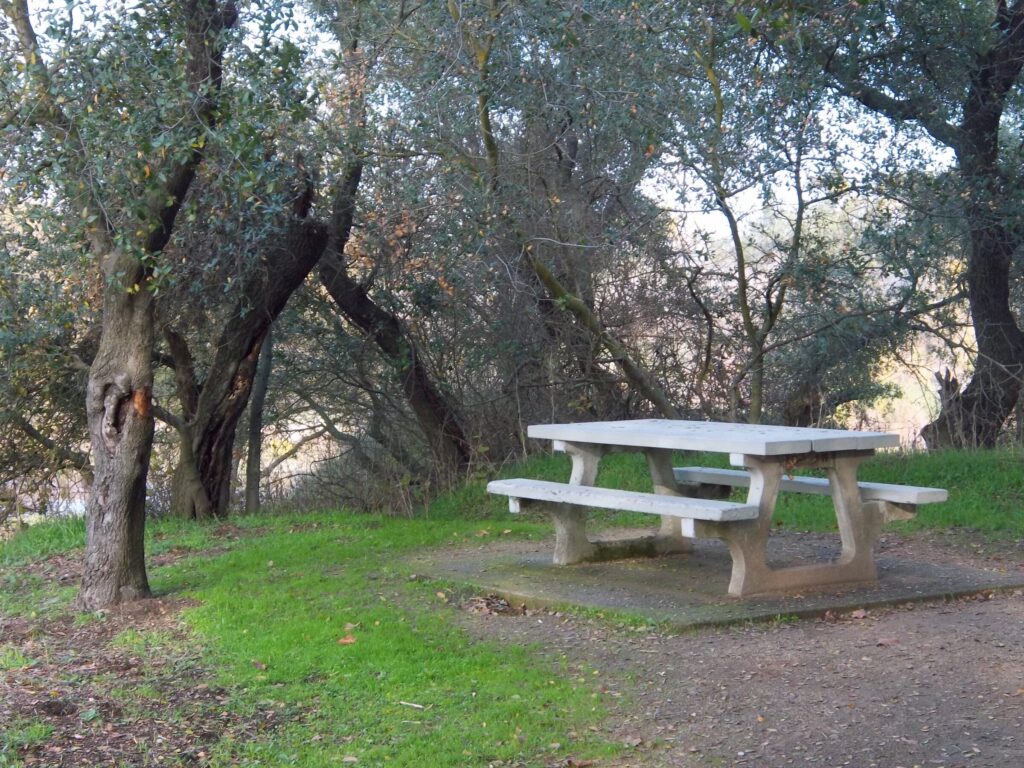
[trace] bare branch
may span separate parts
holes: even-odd
[[[3,416],[27,436],[51,453],[66,466],[81,471],[91,482],[92,466],[89,454],[59,444],[39,431],[26,419],[20,415],[7,412]]]

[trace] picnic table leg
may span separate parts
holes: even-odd
[[[587,510],[569,504],[552,504],[549,509],[554,523],[556,539],[553,562],[558,565],[566,565],[581,562],[589,559],[594,555],[596,548],[586,535]],[[596,481],[600,459],[606,450],[601,446],[585,444],[565,444],[565,450],[572,460],[572,469],[569,483],[573,485],[593,486]]]
[[[677,518],[663,518],[661,531],[656,535],[649,535],[636,538],[591,541],[586,534],[587,510],[574,505],[552,503],[545,505],[552,517],[555,529],[555,546],[553,564],[562,565],[636,557],[649,557],[692,550],[692,539],[684,538]],[[602,445],[565,442],[562,447],[572,460],[571,485],[593,486],[596,482],[600,460],[608,449]],[[682,495],[675,482],[671,464],[671,451],[663,451],[653,458],[648,457],[656,492],[668,495]]]
[[[653,482],[654,492],[662,495],[685,496],[675,479],[672,463],[672,451],[663,449],[651,449],[644,452]],[[657,539],[659,551],[666,553],[675,553],[692,552],[694,548],[693,540],[684,536],[682,530],[682,519],[663,514]]]
[[[729,593],[735,596],[745,596],[756,593],[873,580],[877,578],[873,549],[886,519],[910,514],[885,502],[862,502],[856,478],[858,464],[869,454],[836,455],[817,464],[827,469],[842,545],[841,556],[833,562],[773,569],[767,565],[767,541],[779,487],[785,468],[784,461],[745,456],[744,463],[752,472],[748,503],[759,505],[760,513],[758,519],[749,523],[703,524],[704,530],[725,540],[729,547],[733,562]]]
[[[728,546],[732,560],[732,573],[728,591],[730,595],[741,596],[774,587],[767,585],[774,573],[767,565],[767,542],[780,485],[784,471],[784,462],[776,460],[764,460],[754,457],[745,457],[745,463],[751,475],[747,502],[758,506],[759,514],[756,520],[723,524],[709,524]]]
[[[863,457],[857,456],[846,457],[837,457],[828,471],[842,548],[837,564],[844,567],[852,580],[873,580],[877,578],[873,549],[881,531],[882,517],[877,504],[864,504],[857,483],[857,469]]]

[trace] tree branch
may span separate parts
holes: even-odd
[[[187,429],[187,425],[184,420],[161,406],[154,402],[152,406],[153,415],[158,419],[174,429],[180,433]]]
[[[328,431],[326,427],[322,427],[306,435],[293,444],[291,448],[283,454],[274,459],[263,471],[265,477],[270,477],[277,467],[294,456],[306,445],[322,437]]]
[[[87,453],[60,445],[50,438],[40,432],[29,421],[19,414],[8,413],[4,415],[23,433],[55,456],[66,465],[80,471],[91,483],[92,467],[90,458]]]
[[[962,149],[965,138],[960,128],[939,118],[939,106],[929,99],[921,98],[898,99],[864,82],[858,75],[854,64],[837,56],[824,56],[819,51],[819,57],[825,72],[831,75],[840,90],[872,111],[880,113],[897,122],[912,121],[919,123],[934,139],[958,152]]]

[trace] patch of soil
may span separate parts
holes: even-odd
[[[972,599],[865,611],[820,620],[714,628],[674,636],[551,612],[480,610],[477,602],[459,615],[471,634],[490,641],[537,644],[554,665],[597,684],[610,713],[603,735],[629,747],[629,756],[613,765],[619,768],[686,768],[702,766],[781,766],[798,765],[875,767],[1012,768],[1024,765],[1024,590],[1008,594],[988,593]],[[1004,570],[1024,567],[1024,550],[1014,546],[995,547],[969,535],[930,535],[886,536],[887,553],[940,558],[972,567]]]
[[[226,547],[219,546],[206,549],[198,550],[185,547],[176,547],[160,554],[148,558],[149,565],[156,567],[162,567],[175,564],[188,557],[196,556],[205,557],[214,557],[225,553],[230,550]]]
[[[81,574],[82,554],[80,550],[67,554],[54,556],[43,560],[20,566],[20,569],[27,573],[40,578],[45,581],[54,581],[64,585],[68,585],[76,583],[80,580]]]
[[[219,538],[224,539],[237,540],[237,539],[261,535],[267,530],[263,527],[249,528],[243,528],[230,523],[221,523],[214,531],[214,535]]]
[[[134,602],[84,617],[0,619],[0,646],[15,647],[27,663],[0,670],[0,734],[7,734],[6,749],[13,749],[22,765],[76,768],[107,766],[170,765],[205,765],[212,746],[226,737],[243,743],[276,726],[281,714],[269,711],[245,718],[228,708],[228,692],[211,684],[201,653],[180,622],[180,611],[192,603],[172,596]],[[81,565],[69,556],[31,566],[39,573],[62,581],[65,573],[78,573]],[[49,736],[33,739],[20,737],[29,726],[50,728]],[[145,641],[150,632],[160,636],[158,645]],[[139,634],[121,635],[128,628]]]

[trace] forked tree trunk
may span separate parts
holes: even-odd
[[[171,511],[173,516],[191,519],[204,519],[227,516],[229,509],[234,463],[232,455],[238,423],[246,408],[259,354],[259,340],[238,363],[224,397],[213,399],[207,409],[197,415],[195,421],[181,433],[181,447],[178,464],[173,477]]]
[[[171,508],[172,516],[190,519],[206,519],[226,516],[228,512],[234,463],[232,455],[238,422],[246,407],[260,351],[261,337],[252,340],[246,348],[238,350],[238,359],[233,360],[229,370],[212,366],[197,398],[197,410],[179,432],[180,440],[179,462],[173,477]]]
[[[300,217],[294,218],[276,247],[266,253],[264,264],[247,277],[237,304],[219,333],[215,345],[216,352],[200,385],[187,342],[169,328],[164,331],[175,362],[175,381],[182,413],[176,424],[181,442],[179,461],[173,481],[171,511],[174,516],[196,519],[228,515],[234,466],[233,453],[238,424],[247,406],[262,346],[271,324],[283,309],[292,293],[302,284],[323,253],[327,240],[325,228],[317,221],[304,218],[307,211],[303,210]]]
[[[78,608],[93,609],[149,596],[150,592],[144,561],[144,534],[146,485],[154,428],[151,399],[154,320],[152,295],[144,289],[128,293],[124,284],[115,280],[106,282],[100,346],[91,366],[87,388],[87,419],[93,458],[94,479],[88,504],[86,549],[81,587],[77,599]],[[128,276],[142,272],[131,257],[120,255],[116,260]]]

